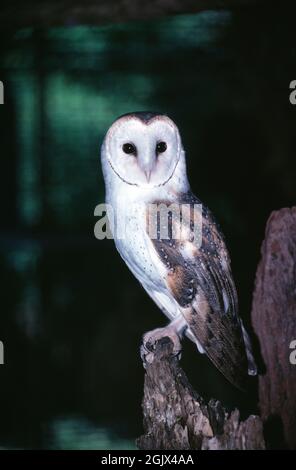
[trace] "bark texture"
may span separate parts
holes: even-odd
[[[252,322],[260,343],[262,356],[267,370],[259,378],[259,400],[261,413],[267,432],[270,436],[272,447],[286,446],[296,449],[296,365],[291,364],[290,359],[291,350],[290,345],[292,341],[296,339],[296,207],[278,210],[272,213],[267,223],[265,238],[262,247],[262,257],[257,270],[252,312]]]
[[[172,355],[173,345],[170,339],[166,337],[156,342],[154,346],[154,360],[147,365],[145,377],[143,407],[145,434],[137,440],[138,448],[147,450],[158,449],[184,450],[189,449],[206,449],[210,450],[233,449],[265,449],[261,419],[251,414],[245,422],[240,422],[239,410],[236,410],[229,415],[219,401],[211,399],[207,404],[191,386],[176,357]]]

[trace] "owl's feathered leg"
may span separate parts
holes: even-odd
[[[165,337],[169,337],[173,343],[173,354],[180,357],[182,349],[180,339],[182,338],[185,331],[187,327],[187,324],[182,314],[178,316],[166,326],[162,328],[158,328],[144,334],[142,341],[141,350],[140,350],[143,363],[149,362],[149,363],[153,362],[154,355],[154,351],[155,343],[160,339]]]

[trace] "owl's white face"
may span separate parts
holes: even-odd
[[[180,158],[182,148],[180,136],[177,128],[173,121],[166,116],[146,113],[134,113],[122,117],[115,121],[108,131],[104,143],[104,158],[108,161],[104,164],[109,164],[111,171],[124,182],[130,185],[145,187],[154,187],[165,185],[173,176]]]

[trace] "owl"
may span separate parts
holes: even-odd
[[[229,255],[221,232],[211,212],[191,191],[187,176],[185,154],[177,126],[167,115],[149,112],[134,112],[120,117],[113,123],[107,132],[101,148],[101,159],[106,191],[107,212],[116,247],[124,261],[148,294],[169,320],[168,325],[144,334],[140,353],[145,364],[153,360],[153,347],[158,339],[168,336],[174,344],[173,353],[179,356],[181,349],[180,341],[185,335],[194,343],[200,353],[204,353],[227,379],[238,388],[244,389],[248,375],[256,375],[257,372],[248,335],[238,314],[238,300],[231,270]],[[166,217],[159,217],[158,207],[167,208]]]

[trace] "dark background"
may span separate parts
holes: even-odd
[[[150,110],[168,113],[179,126],[187,154],[189,176],[194,192],[214,212],[226,236],[239,295],[241,314],[249,330],[253,284],[266,222],[272,210],[295,205],[296,187],[296,108],[289,103],[289,83],[296,78],[296,33],[294,12],[288,2],[278,7],[254,6],[234,11],[213,11],[168,17],[158,20],[101,26],[74,26],[43,28],[2,29],[0,35],[0,77],[5,89],[5,104],[0,106],[1,158],[0,177],[1,230],[0,235],[0,340],[4,343],[5,365],[0,366],[0,446],[42,448],[128,448],[133,446],[133,438],[142,432],[141,402],[143,387],[143,370],[139,355],[140,338],[145,331],[165,324],[166,320],[135,280],[118,255],[112,241],[97,241],[93,235],[95,206],[105,199],[98,151],[105,132],[117,115],[136,110]],[[239,405],[243,413],[256,412],[256,384],[243,396],[224,380],[205,357],[198,355],[194,346],[185,341],[182,365],[195,388],[206,397],[219,397],[230,407]],[[253,337],[259,364],[260,355]]]

